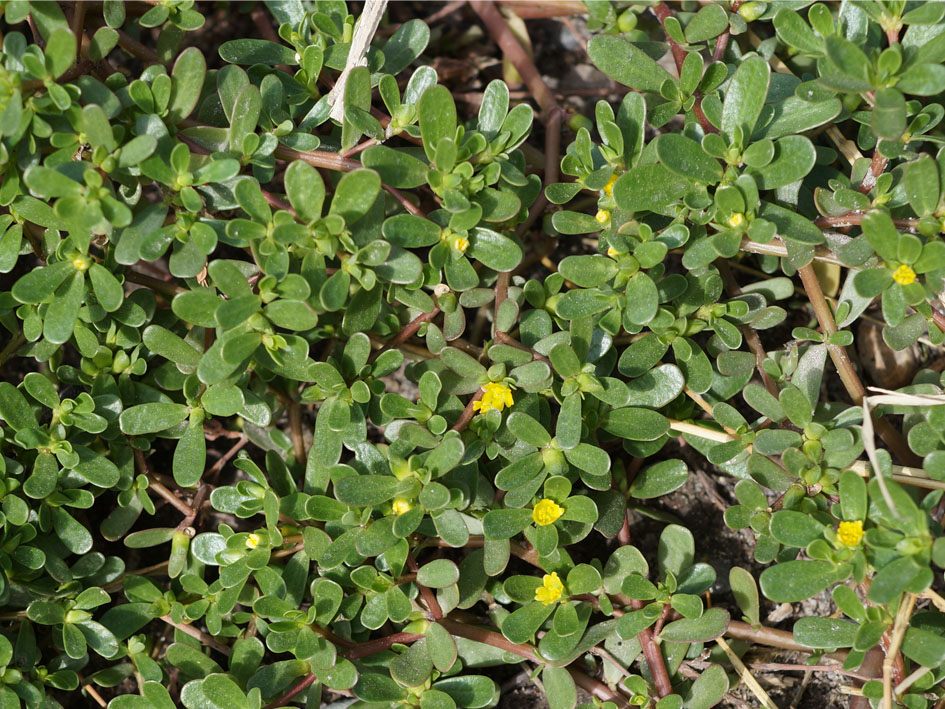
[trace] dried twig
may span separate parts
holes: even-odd
[[[779,709],[769,696],[753,676],[750,671],[741,660],[724,639],[720,637],[716,641],[720,648],[725,652],[741,679],[762,705],[768,709]]]
[[[545,115],[549,117],[557,102],[535,65],[515,36],[493,2],[489,0],[470,2],[470,5],[486,26],[493,39],[521,76]]]
[[[195,638],[205,645],[218,651],[229,657],[231,651],[230,647],[217,641],[210,635],[201,631],[186,623],[179,623],[175,621],[169,616],[166,615],[159,618],[169,625]]]
[[[362,13],[355,28],[345,67],[329,94],[328,101],[331,105],[330,118],[339,123],[343,123],[345,110],[345,93],[347,81],[352,70],[361,66],[366,66],[366,56],[368,49],[386,8],[387,0],[366,0]]]
[[[772,396],[778,397],[779,389],[777,384],[764,368],[763,364],[766,358],[767,354],[756,329],[749,323],[745,323],[739,326],[746,343],[755,357],[756,367],[766,389]],[[716,262],[726,289],[730,297],[737,298],[742,292],[730,269],[726,260],[722,259]]]
[[[838,331],[832,310],[824,297],[820,284],[811,264],[797,269],[803,285],[826,340]],[[862,405],[866,394],[865,390],[844,347],[840,345],[827,343],[827,350],[849,395],[856,405]],[[915,461],[916,457],[898,431],[882,418],[878,418],[874,423],[877,432],[901,462],[907,464]]]
[[[144,458],[144,453],[137,448],[133,448],[133,454],[139,473],[145,475],[148,480],[148,489],[152,490],[187,517],[194,515],[194,509],[185,503],[175,494],[158,480],[150,471]]]
[[[907,630],[909,626],[909,619],[915,606],[916,596],[912,593],[907,593],[905,598],[901,603],[895,619],[891,640],[887,649],[885,648],[886,655],[884,659],[882,668],[883,684],[883,709],[893,709],[893,669]]]

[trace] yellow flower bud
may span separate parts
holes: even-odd
[[[893,279],[898,283],[903,286],[912,284],[916,279],[916,273],[910,266],[903,264],[898,267],[893,273]]]
[[[607,210],[599,210],[595,216],[595,220],[602,225],[606,225],[610,220],[610,212]]]
[[[394,500],[392,504],[392,509],[395,514],[399,516],[407,512],[413,507],[407,500],[400,498]]]
[[[260,535],[254,533],[250,533],[247,538],[245,543],[247,548],[252,549],[257,548],[262,541]]]
[[[855,521],[843,521],[839,523],[837,531],[837,536],[840,542],[849,547],[857,546],[862,539],[864,533],[862,521],[857,520]]]
[[[452,242],[455,249],[461,253],[465,253],[468,248],[470,243],[468,239],[464,237],[455,237]]]
[[[91,265],[91,261],[88,257],[80,255],[73,259],[72,263],[76,270],[84,272],[88,270]]]
[[[613,174],[603,189],[604,192],[607,196],[612,197],[613,191],[613,186],[619,177],[615,174]]]
[[[742,226],[745,221],[745,216],[741,213],[734,213],[729,219],[727,223],[730,227],[734,228],[738,228]]]
[[[534,506],[532,516],[535,523],[540,526],[545,526],[553,523],[563,515],[564,509],[552,500],[545,497]]]

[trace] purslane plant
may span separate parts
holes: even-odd
[[[0,707],[44,708],[98,704],[119,709],[314,706],[341,696],[358,706],[489,707],[499,703],[502,665],[525,662],[553,707],[709,709],[743,678],[754,645],[799,650],[853,678],[854,706],[941,708],[945,702],[945,534],[945,375],[923,368],[900,390],[875,392],[856,360],[853,326],[873,322],[889,350],[945,344],[945,132],[945,4],[937,2],[663,2],[499,3],[525,17],[583,14],[590,32],[588,60],[619,85],[618,98],[569,119],[492,1],[443,9],[477,15],[538,106],[516,101],[504,80],[483,81],[477,111],[468,112],[435,69],[430,27],[422,20],[390,21],[356,57],[357,14],[341,0],[279,0],[255,8],[256,32],[207,47],[204,8],[189,0],[61,4],[12,0],[3,4],[0,125]],[[723,523],[750,532],[755,566],[719,578],[697,522],[677,518],[654,501],[687,485],[691,465],[737,481]],[[828,595],[836,613],[798,618],[790,631],[763,626],[763,600],[792,603]],[[633,544],[641,515],[661,523],[656,549]]]

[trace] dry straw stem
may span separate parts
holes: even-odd
[[[909,689],[912,685],[926,674],[931,671],[932,668],[920,666],[894,688],[894,693],[896,696],[900,696]]]
[[[945,404],[945,395],[927,395],[907,394],[870,386],[870,391],[877,392],[874,396],[864,396],[862,401],[863,411],[863,440],[865,449],[885,502],[895,515],[899,514],[888,490],[876,453],[871,408],[878,405],[921,406],[925,407]],[[926,480],[927,484],[921,486],[937,489],[945,489],[944,484],[932,485],[930,483],[939,481]],[[896,482],[905,482],[900,479]]]
[[[893,709],[893,689],[892,680],[893,668],[905,635],[916,599],[915,594],[907,593],[906,597],[901,603],[895,619],[892,638],[883,663],[883,709]]]
[[[945,481],[934,480],[921,468],[897,465],[892,465],[892,479],[899,483],[930,489],[940,489],[945,490]],[[671,429],[680,433],[689,434],[720,443],[725,443],[737,439],[728,433],[692,423],[673,419],[669,419]],[[866,461],[855,461],[848,467],[862,477],[869,477],[871,473],[870,463]]]
[[[827,336],[832,335],[837,329],[833,314],[825,298],[811,263],[797,270],[823,333]],[[855,404],[859,405],[865,399],[865,390],[854,369],[845,348],[838,345],[828,345],[828,352],[848,393]],[[899,432],[886,421],[880,419],[875,422],[876,430],[884,441],[904,464],[916,459]],[[826,133],[851,165],[863,156],[852,142],[844,137],[836,126],[830,126]],[[861,191],[869,191],[886,165],[886,160],[873,158],[868,175],[861,186]],[[773,65],[777,72],[794,75],[789,67],[778,59]],[[872,439],[874,422],[864,420],[864,433],[868,427]],[[749,32],[749,39],[756,48],[761,41],[757,36]],[[864,403],[865,420],[869,418],[869,413]],[[886,497],[885,484],[881,479],[880,484]],[[867,453],[870,454],[871,440],[867,447]]]
[[[724,431],[719,431],[695,424],[673,419],[669,419],[671,429],[680,433],[686,433],[721,443],[730,442],[737,439],[734,436]]]
[[[767,709],[779,709],[766,692],[757,681],[742,661],[723,638],[719,637],[716,641],[719,647],[725,652],[741,679],[755,696],[763,707]]]
[[[917,595],[918,598],[924,598],[930,600],[935,607],[941,612],[945,613],[945,598],[930,588]]]
[[[345,91],[348,78],[352,70],[367,63],[366,56],[369,46],[383,16],[387,5],[387,0],[366,0],[365,5],[354,32],[345,67],[331,91],[328,100],[331,105],[330,119],[340,123],[344,120],[345,104]]]
[[[790,256],[779,237],[767,243],[762,243],[753,241],[745,237],[740,247],[742,251],[766,255],[772,255],[784,258]],[[843,266],[845,265],[834,254],[824,247],[816,247],[814,260],[820,262]]]

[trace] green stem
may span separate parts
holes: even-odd
[[[152,290],[172,298],[180,293],[186,292],[186,289],[171,283],[134,271],[130,269],[126,269],[124,274],[127,281],[150,288]]]
[[[26,343],[26,339],[22,331],[18,331],[0,353],[0,368]]]

